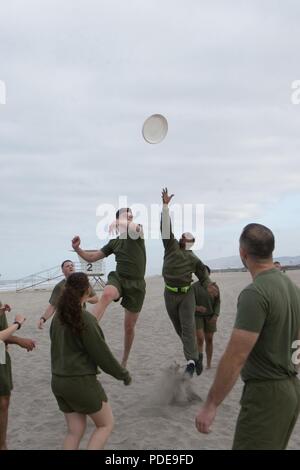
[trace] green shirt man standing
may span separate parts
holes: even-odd
[[[218,407],[233,387],[240,373],[245,385],[241,400],[241,408],[236,425],[233,449],[246,450],[278,450],[286,448],[300,411],[300,383],[297,377],[297,366],[294,362],[293,346],[300,338],[300,290],[289,278],[274,268],[272,256],[275,244],[274,236],[271,230],[260,224],[252,223],[244,228],[240,237],[240,258],[251,274],[253,282],[241,292],[238,301],[236,321],[233,331],[225,352],[219,364],[215,379],[204,405],[196,417],[196,425],[199,432],[207,433],[214,420]]]

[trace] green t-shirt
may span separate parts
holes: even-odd
[[[105,341],[103,333],[95,317],[83,309],[82,316],[83,314],[84,329],[81,335],[77,335],[71,331],[69,327],[61,324],[57,312],[54,316],[50,327],[51,349],[51,362],[52,374],[60,376],[73,376],[94,375],[98,373],[98,367],[107,373],[120,380],[125,380],[128,376],[128,371],[122,367],[113,355]]]
[[[292,360],[292,343],[297,339],[300,328],[300,289],[287,277],[274,268],[258,274],[252,283],[242,291],[238,299],[237,314],[235,328],[258,333],[259,337],[241,372],[242,379],[246,381],[250,379],[266,380],[271,379],[283,379],[296,374],[296,370]]]
[[[146,256],[145,243],[143,238],[141,235],[135,240],[125,233],[124,237],[120,236],[111,240],[103,247],[102,246],[101,250],[107,258],[110,254],[115,254],[116,260],[116,272],[122,277],[129,279],[143,280],[145,275],[146,263]]]
[[[190,285],[192,283],[193,273],[197,276],[202,285],[206,286],[210,281],[206,268],[200,259],[194,254],[192,250],[187,250],[180,248],[179,242],[176,240],[172,231],[171,222],[168,208],[164,206],[162,213],[161,226],[163,244],[165,249],[162,274],[166,284],[172,287],[182,287]]]
[[[56,284],[51,294],[51,296],[49,300],[49,302],[52,306],[56,307],[59,298],[64,288],[66,281],[66,279],[62,279],[59,283]],[[90,286],[91,291],[90,296],[91,297],[95,296],[96,294],[92,287]]]
[[[196,281],[192,286],[195,296],[196,306],[202,306],[206,308],[206,312],[204,313],[197,311],[194,313],[198,316],[208,316],[219,315],[220,311],[220,296],[216,298],[212,298],[204,287],[201,285],[200,281]]]

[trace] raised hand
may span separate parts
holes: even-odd
[[[81,243],[80,237],[79,236],[75,236],[72,240],[72,246],[75,251],[78,249]]]
[[[167,204],[167,206],[173,197],[175,195],[173,194],[169,196],[168,194],[168,190],[167,188],[163,188],[162,193],[162,198],[163,204]]]

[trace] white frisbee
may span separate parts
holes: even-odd
[[[166,137],[168,130],[168,123],[165,117],[160,114],[154,114],[147,118],[143,126],[142,130],[142,134],[146,142],[151,144],[155,144],[159,143]]]

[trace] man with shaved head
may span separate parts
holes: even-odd
[[[202,371],[203,354],[198,352],[196,339],[195,318],[195,297],[194,292],[191,288],[193,272],[195,273],[201,283],[206,287],[210,282],[207,271],[204,265],[191,249],[195,241],[193,234],[187,232],[183,233],[179,241],[176,240],[172,231],[168,205],[174,195],[169,196],[167,188],[162,190],[162,199],[163,205],[161,225],[162,238],[165,250],[163,268],[163,275],[165,283],[165,289],[164,294],[166,309],[176,331],[182,341],[184,354],[187,361],[185,372],[192,377],[195,371],[199,376]]]
[[[196,417],[196,425],[199,432],[208,433],[216,415],[217,408],[229,393],[237,380],[240,372],[244,385],[241,401],[241,409],[237,421],[233,445],[234,450],[280,450],[286,448],[300,411],[300,383],[297,377],[297,365],[294,359],[294,345],[300,337],[300,290],[293,282],[274,267],[272,256],[275,244],[273,232],[263,225],[251,223],[244,228],[240,237],[240,256],[244,265],[250,272],[253,282],[242,291],[238,300],[236,321],[232,334],[224,354],[220,361],[214,381],[204,405]]]

